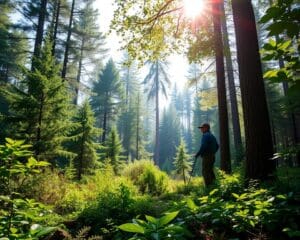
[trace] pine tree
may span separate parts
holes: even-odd
[[[177,175],[178,174],[182,175],[185,184],[186,182],[186,178],[191,170],[191,162],[189,161],[190,157],[187,153],[184,140],[181,138],[180,144],[177,149],[176,156],[174,159],[174,164]]]
[[[109,129],[109,125],[113,119],[113,117],[117,115],[118,110],[122,97],[123,90],[122,85],[119,78],[119,73],[112,59],[107,62],[107,63],[104,69],[100,74],[99,79],[95,82],[93,84],[92,90],[94,94],[91,98],[91,105],[97,119],[98,126],[102,128],[103,132],[101,141],[105,142],[106,138],[106,134]]]
[[[159,123],[160,125],[159,116],[159,93],[162,92],[164,96],[167,96],[166,84],[167,85],[171,84],[166,71],[166,63],[158,60],[157,60],[153,62],[148,62],[148,64],[151,64],[150,67],[149,71],[143,82],[147,86],[148,90],[148,100],[154,97],[155,101],[156,125],[155,130],[155,140],[154,159],[155,163],[159,166],[159,158],[160,160],[159,153],[160,140],[159,137]]]
[[[112,127],[107,139],[103,148],[104,150],[103,154],[101,155],[105,157],[105,158],[112,166],[115,174],[118,174],[121,165],[123,161],[122,160],[122,155],[121,157],[122,149],[122,144],[119,138],[119,136],[116,127]]]
[[[70,124],[70,108],[69,99],[66,86],[63,84],[59,75],[59,66],[52,55],[52,44],[47,36],[44,46],[40,52],[40,57],[35,59],[35,67],[33,71],[25,70],[26,77],[24,81],[20,84],[23,88],[11,85],[6,89],[6,98],[10,104],[9,109],[9,116],[7,116],[11,123],[11,135],[16,138],[26,138],[27,142],[33,145],[36,158],[50,161],[54,163],[55,158],[61,155],[70,156],[70,153],[63,148],[62,144],[69,130]],[[23,89],[30,89],[30,91],[23,91]]]
[[[94,127],[95,123],[95,118],[88,101],[85,101],[79,108],[73,120],[75,124],[71,133],[71,141],[68,145],[71,152],[76,154],[76,157],[72,161],[72,166],[76,171],[76,177],[79,181],[83,174],[88,174],[92,173],[96,166],[96,162],[98,158],[97,153],[98,148],[99,150],[99,144],[96,143],[97,139],[101,132],[100,129]]]
[[[74,19],[74,25],[73,42],[74,46],[72,46],[74,52],[74,63],[77,64],[76,83],[74,83],[75,87],[75,94],[74,103],[78,105],[79,90],[83,87],[81,83],[83,77],[85,72],[84,70],[88,65],[90,69],[90,67],[98,63],[103,56],[108,50],[104,48],[105,42],[105,38],[103,34],[99,31],[99,25],[97,24],[98,16],[98,11],[94,9],[93,5],[96,0],[88,0],[84,2],[84,6],[81,10],[78,19]]]

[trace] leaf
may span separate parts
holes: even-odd
[[[239,199],[239,195],[235,193],[232,193],[233,197],[236,197],[234,198]]]
[[[166,216],[161,217],[159,220],[159,226],[163,226],[167,224],[173,220],[174,219],[175,219],[179,212],[180,211],[175,211],[177,212],[173,212],[166,214]]]
[[[120,229],[127,232],[142,233],[142,235],[145,231],[144,228],[139,225],[132,223],[125,223],[127,224],[123,224],[118,227]]]
[[[269,36],[273,36],[278,35],[282,33],[283,33],[286,28],[286,23],[281,21],[280,22],[276,22],[272,24],[267,28],[269,31],[268,37]]]
[[[49,234],[57,230],[59,228],[55,227],[41,227],[41,231],[40,229],[36,235],[37,238],[38,236],[38,238]]]
[[[192,210],[196,209],[197,207],[193,200],[189,198],[188,200],[187,198],[187,204],[188,208],[190,208]]]
[[[218,189],[213,189],[209,194],[209,196],[211,196],[215,194],[217,191],[218,193]]]
[[[259,22],[261,23],[265,23],[272,19],[277,17],[281,14],[282,10],[279,7],[275,6],[273,7],[271,7],[267,10],[265,15],[261,18]]]
[[[158,219],[155,218],[151,216],[146,215],[145,217],[150,223],[157,224],[158,223]]]

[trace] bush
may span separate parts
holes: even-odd
[[[186,195],[191,194],[199,196],[203,195],[205,192],[205,188],[204,181],[202,177],[193,177],[188,184],[184,184],[184,183],[182,180],[181,182],[175,181],[173,182],[176,182],[176,190],[175,190],[178,194],[182,194]]]
[[[160,171],[157,166],[154,165],[152,161],[146,160],[140,160],[130,164],[125,168],[122,174],[130,179],[138,188],[140,192],[144,194],[147,193],[153,195],[157,195],[157,196],[169,191],[169,179],[168,175],[164,172]]]

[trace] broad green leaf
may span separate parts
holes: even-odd
[[[235,193],[232,193],[233,197],[236,197],[234,198],[239,199],[239,195]]]
[[[175,219],[179,212],[180,211],[175,211],[177,212],[173,212],[166,214],[166,216],[161,217],[159,220],[159,226],[163,226],[167,224],[173,220],[174,219]]]
[[[275,22],[270,25],[267,29],[269,30],[269,36],[275,36],[281,34],[285,31],[286,27],[286,22],[280,21],[279,22]]]
[[[123,224],[118,227],[120,229],[127,232],[140,233],[142,233],[142,235],[145,231],[143,227],[139,225],[132,223],[125,223],[127,224]]]
[[[147,215],[144,217],[150,222],[154,224],[157,224],[159,220],[160,219],[157,219],[151,216]]]
[[[187,202],[188,209],[189,208],[192,210],[196,209],[197,207],[193,200],[189,198],[188,198],[186,202]]]

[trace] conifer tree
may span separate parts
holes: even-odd
[[[71,134],[71,140],[72,140],[69,144],[70,151],[76,154],[76,157],[72,161],[72,166],[76,172],[76,177],[79,181],[83,174],[88,174],[92,173],[96,166],[96,162],[98,158],[97,153],[97,149],[99,149],[99,144],[96,143],[97,139],[101,132],[100,129],[95,127],[95,119],[92,110],[88,101],[85,101],[79,108],[76,115],[73,119],[74,124],[74,129]]]
[[[174,159],[174,164],[177,175],[178,174],[182,175],[184,182],[185,184],[186,182],[186,178],[191,170],[191,163],[189,160],[190,156],[187,153],[187,152],[184,140],[182,139],[181,138],[180,144],[177,149],[176,156]]]
[[[180,121],[178,117],[175,109],[173,105],[170,105],[169,109],[165,110],[163,114],[162,119],[160,126],[160,142],[162,147],[160,149],[160,166],[166,170],[171,170],[168,168],[171,168],[171,164],[175,156],[176,152],[176,148],[179,144],[180,140]]]
[[[5,93],[7,99],[10,104],[9,109],[9,116],[5,116],[10,120],[12,130],[11,135],[16,138],[26,139],[28,143],[32,144],[36,158],[51,161],[53,164],[55,158],[61,155],[68,156],[72,155],[63,148],[62,144],[69,130],[70,124],[70,109],[69,98],[66,86],[62,81],[59,75],[59,66],[52,55],[52,44],[48,36],[44,45],[40,52],[40,56],[35,61],[35,67],[33,71],[28,70],[24,70],[26,76],[20,85],[24,88],[20,88],[10,84]],[[24,91],[23,89],[30,89],[30,91]]]
[[[119,137],[116,127],[112,127],[107,139],[103,148],[104,150],[104,154],[102,154],[105,158],[112,166],[115,174],[118,174],[120,167],[122,163],[122,155],[121,157],[122,149],[122,144]]]
[[[105,142],[106,138],[106,133],[108,132],[111,121],[118,111],[118,107],[120,106],[120,100],[122,97],[122,86],[119,77],[119,73],[112,59],[110,59],[107,63],[104,69],[100,74],[99,79],[95,82],[93,84],[92,90],[94,94],[91,98],[91,105],[97,119],[98,124],[103,130],[101,142]]]

